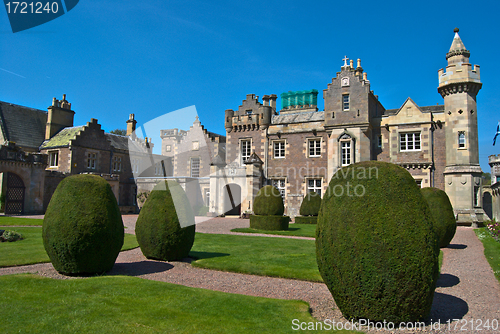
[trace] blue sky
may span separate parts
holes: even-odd
[[[483,171],[489,171],[487,156],[500,153],[500,145],[492,147],[492,140],[500,114],[498,110],[500,81],[495,78],[500,45],[496,23],[500,6],[498,2],[478,0],[474,2],[457,0],[452,2],[428,1],[409,2],[397,1],[287,1],[115,1],[80,0],[79,4],[67,14],[40,26],[13,34],[5,11],[0,11],[0,100],[46,110],[53,97],[61,98],[64,92],[76,112],[75,125],[84,124],[95,117],[106,131],[124,127],[129,114],[134,112],[140,125],[169,112],[194,105],[202,123],[211,131],[224,134],[224,109],[237,109],[247,94],[278,94],[291,90],[319,89],[319,110],[324,107],[321,93],[340,69],[344,55],[355,60],[359,57],[373,89],[386,109],[399,108],[409,96],[420,106],[442,104],[443,100],[437,92],[438,69],[446,67],[445,56],[453,40],[453,29],[459,26],[462,40],[471,53],[471,63],[480,65],[483,87],[478,96],[479,144],[480,161]],[[162,128],[185,127],[194,121],[185,116]],[[152,141],[159,146],[159,138]]]

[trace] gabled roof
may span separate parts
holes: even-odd
[[[444,112],[445,105],[437,105],[421,107],[416,104],[409,96],[405,101],[400,108],[394,109],[389,109],[385,110],[384,115],[386,116],[390,116],[397,115],[403,108],[408,103],[412,103],[419,111],[423,113],[436,112]]]
[[[324,111],[312,111],[310,112],[304,112],[290,113],[272,116],[272,120],[271,122],[273,125],[278,124],[282,124],[301,123],[305,122],[324,121]]]
[[[18,146],[36,149],[44,142],[47,118],[47,112],[36,109],[0,101],[0,124],[4,137],[8,141],[15,142]]]
[[[72,127],[64,128],[59,132],[51,138],[49,140],[45,140],[40,147],[40,150],[45,149],[61,147],[69,146],[72,139],[73,141],[76,137],[84,128],[84,126],[78,126],[76,127]]]

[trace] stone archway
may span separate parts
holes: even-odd
[[[46,173],[45,168],[47,165],[47,156],[39,153],[25,153],[13,143],[10,142],[6,145],[0,146],[0,173],[3,173],[2,182],[2,192],[5,196],[5,213],[10,214],[38,214],[43,213],[45,175]]]
[[[24,214],[25,186],[23,180],[17,174],[10,172],[6,173],[6,182],[5,205],[5,214]]]
[[[232,184],[227,184],[224,188],[224,195],[223,193],[224,199],[223,201],[224,205],[224,211],[225,215],[241,215],[241,187],[234,183],[230,183]]]

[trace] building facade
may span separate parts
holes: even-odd
[[[458,223],[475,224],[484,221],[481,194],[481,180],[482,172],[479,164],[476,95],[481,87],[479,66],[469,64],[470,53],[465,47],[456,28],[454,38],[449,51],[446,55],[447,67],[438,71],[438,91],[444,99],[444,104],[429,106],[419,106],[409,97],[398,109],[386,109],[371,89],[367,74],[362,67],[359,58],[355,67],[353,61],[345,58],[340,70],[323,91],[324,111],[317,110],[317,90],[281,93],[282,110],[276,110],[277,95],[265,95],[261,102],[257,96],[249,94],[237,110],[225,110],[226,146],[226,159],[223,164],[217,163],[212,165],[210,193],[218,195],[211,198],[210,211],[214,214],[223,214],[229,211],[234,214],[252,210],[252,203],[257,191],[265,184],[272,184],[280,190],[284,199],[286,214],[293,216],[297,215],[302,199],[310,191],[324,193],[331,178],[338,169],[356,162],[371,160],[385,161],[400,165],[409,171],[421,187],[436,187],[446,191],[453,205]]]
[[[165,166],[167,175],[172,175],[170,158],[152,154],[153,144],[146,139],[135,138],[135,121],[133,113],[126,122],[127,126],[127,135],[118,135],[104,132],[96,119],[92,119],[86,125],[74,126],[73,121],[75,113],[64,95],[60,101],[54,98],[47,112],[0,101],[0,139],[4,143],[0,150],[0,168],[1,192],[6,198],[5,212],[11,214],[44,213],[54,192],[61,180],[70,175],[86,173],[100,175],[109,182],[122,212],[136,212],[138,208],[136,200],[137,191],[136,178],[155,174],[155,166],[161,163]]]

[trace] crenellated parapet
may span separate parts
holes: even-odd
[[[272,115],[276,114],[276,95],[267,95],[263,97],[263,103],[258,102],[259,97],[249,93],[246,98],[239,107],[237,111],[231,109],[225,110],[225,127],[227,132],[252,131],[263,129],[266,129],[271,123]]]
[[[0,146],[0,161],[3,163],[13,162],[20,163],[37,166],[44,168],[47,166],[47,155],[40,153],[27,153],[22,150],[13,142],[6,142],[4,145]]]

